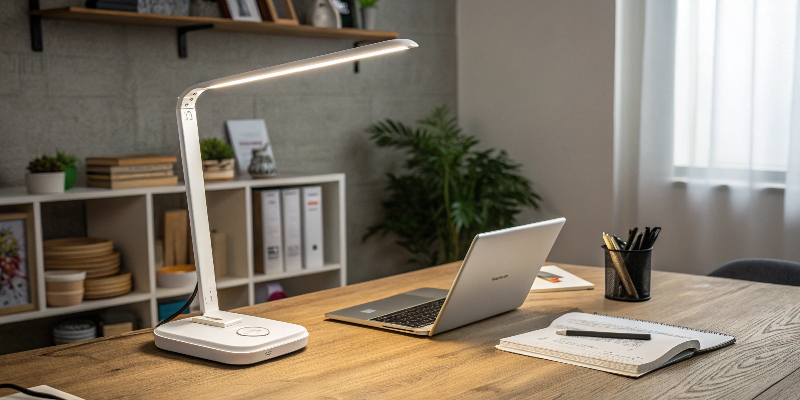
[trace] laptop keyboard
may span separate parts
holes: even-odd
[[[370,319],[372,321],[397,325],[415,328],[420,328],[434,323],[446,299],[441,299],[422,304],[409,308]]]

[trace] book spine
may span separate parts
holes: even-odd
[[[118,174],[141,173],[167,171],[172,172],[174,167],[174,163],[159,163],[157,164],[148,164],[125,166],[109,166],[87,165],[86,170],[87,172],[107,174],[115,175]]]
[[[304,248],[303,255],[305,268],[309,269],[320,268],[323,266],[323,257],[324,251],[323,247],[322,220],[322,191],[320,186],[313,186],[302,188],[303,202],[303,220]]]
[[[252,206],[253,228],[253,240],[254,262],[254,273],[265,273],[265,249],[262,245],[263,240],[263,233],[264,229],[263,224],[263,215],[262,204],[263,190],[252,189]]]
[[[286,272],[300,271],[303,267],[302,262],[302,240],[301,211],[300,190],[295,188],[293,189],[282,189],[282,196],[284,234],[283,236],[284,244],[284,263]]]
[[[262,210],[263,244],[264,262],[263,267],[266,274],[270,275],[284,273],[284,267],[281,212],[281,190],[269,190],[267,191],[262,191]]]

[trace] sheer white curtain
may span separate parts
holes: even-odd
[[[618,0],[615,106],[615,220],[620,233],[635,225],[660,225],[664,230],[654,254],[655,268],[705,274],[726,261],[747,257],[779,258],[800,261],[800,74],[797,0],[664,0],[654,1]]]

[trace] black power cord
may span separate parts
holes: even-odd
[[[5,383],[0,384],[0,389],[12,389],[22,393],[26,395],[40,398],[58,400],[65,400],[64,398],[54,395],[46,393],[34,391],[14,384]]]
[[[158,323],[157,328],[164,324],[168,323],[178,316],[182,314],[191,304],[198,293],[199,283],[197,283],[192,294],[186,303],[176,312],[162,321]]]
[[[6,388],[15,390],[27,395],[40,398],[58,400],[65,400],[64,398],[54,395],[35,391],[10,383],[0,383],[0,389]],[[190,306],[197,294],[199,289],[199,283],[197,283],[192,294],[186,303],[176,312],[159,323],[156,327],[158,327],[171,321],[175,318],[180,315]]]

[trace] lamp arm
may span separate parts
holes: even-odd
[[[208,217],[201,158],[197,117],[195,105],[198,97],[205,89],[201,88],[186,90],[186,96],[178,99],[176,112],[179,132],[182,161],[187,197],[188,209],[190,216],[191,235],[200,295],[200,307],[203,314],[219,311],[219,307],[210,237],[210,229]]]
[[[200,306],[203,314],[213,313],[219,310],[213,261],[200,149],[196,105],[199,96],[206,90],[217,89],[305,71],[414,48],[418,46],[414,41],[403,39],[393,39],[369,45],[234,75],[197,84],[184,91],[178,99],[176,111],[180,139],[182,159],[193,245],[199,289],[201,297]]]

